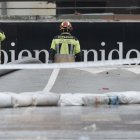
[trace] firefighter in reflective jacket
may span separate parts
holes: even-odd
[[[51,47],[49,53],[49,63],[53,63],[54,62],[58,63],[65,62],[69,62],[82,61],[82,56],[80,46],[79,40],[75,37],[70,34],[70,33],[72,30],[72,26],[70,22],[66,21],[63,21],[65,22],[62,22],[60,26],[61,34],[55,37],[52,41]]]
[[[1,29],[0,32],[0,51],[1,49],[1,42],[5,40],[5,38],[6,38],[4,33]],[[1,62],[1,50],[0,52],[0,64]]]
[[[6,37],[5,36],[4,32],[1,30],[0,31],[0,42],[4,41]]]

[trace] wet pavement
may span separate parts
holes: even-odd
[[[132,140],[136,140],[140,139],[140,105],[134,105],[112,106],[107,106],[100,105],[95,107],[91,106],[84,106],[50,107],[38,107],[18,108],[14,108],[0,109],[0,139],[17,140],[94,140],[92,139],[99,140],[125,140],[123,139]]]

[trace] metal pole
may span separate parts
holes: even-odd
[[[77,7],[76,2],[76,0],[74,0],[74,13],[76,13],[77,12],[76,7]]]

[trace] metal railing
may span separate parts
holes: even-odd
[[[124,10],[126,10],[131,11],[128,13],[131,13],[132,10],[140,10],[140,7],[135,6],[132,6],[128,7],[55,7],[57,8],[51,7],[0,7],[0,10],[28,10],[26,9],[31,10],[86,10],[84,9],[89,10],[87,9],[92,10],[99,10],[97,9],[102,10],[100,9],[105,10],[121,10],[119,9]]]
[[[76,9],[129,9],[133,10],[136,9],[140,9],[140,7],[132,6],[130,7],[76,7]],[[58,10],[56,9],[62,10],[60,9],[64,10],[63,9],[67,10],[68,9],[75,9],[75,7],[63,7],[49,8],[45,7],[47,8],[42,7],[44,8],[40,8],[36,7],[36,8],[29,7],[25,8],[27,7],[23,8],[25,7],[10,7],[4,8],[0,7],[0,9],[20,9],[18,10],[23,9],[54,9]]]
[[[57,7],[59,6],[53,7],[24,7],[24,4],[23,7],[13,7],[15,6],[10,7],[8,6],[6,1],[15,2],[14,0],[13,1],[11,0],[0,0],[1,4],[0,11],[1,9],[1,14],[6,15],[8,10],[17,10],[15,11],[20,10],[56,10],[56,16],[58,12],[59,13],[63,13],[59,11],[63,11],[64,13],[64,9],[66,11],[70,10],[68,11],[75,12],[80,11],[81,14],[83,14],[85,13],[81,11],[86,11],[90,10],[92,14],[97,12],[100,10],[101,12],[101,10],[107,12],[105,11],[110,12],[115,14],[116,12],[120,12],[120,14],[123,14],[123,12],[129,14],[135,14],[132,12],[137,11],[137,14],[140,14],[140,7],[138,6],[132,5],[134,6],[128,6],[124,7],[126,6],[119,7],[115,6],[107,7],[109,6],[105,7],[98,7],[100,6],[96,7],[97,6],[84,7],[84,5],[81,7],[80,7],[76,4],[78,3],[77,0],[73,0],[73,6],[71,7]],[[39,2],[39,0],[31,0],[34,1]],[[21,1],[23,2],[26,0]],[[46,0],[41,0],[44,1]],[[54,0],[49,0],[52,1]],[[19,2],[21,2],[20,0]],[[121,13],[120,11],[121,9]]]

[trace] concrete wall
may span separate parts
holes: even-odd
[[[3,7],[12,8],[56,8],[56,4],[55,3],[41,2],[10,2],[4,3],[4,2],[2,3],[1,1],[0,6],[0,7],[5,6]],[[8,15],[56,15],[56,10],[54,9],[9,9],[5,12],[2,12],[2,9],[0,13],[2,15],[4,13]]]

